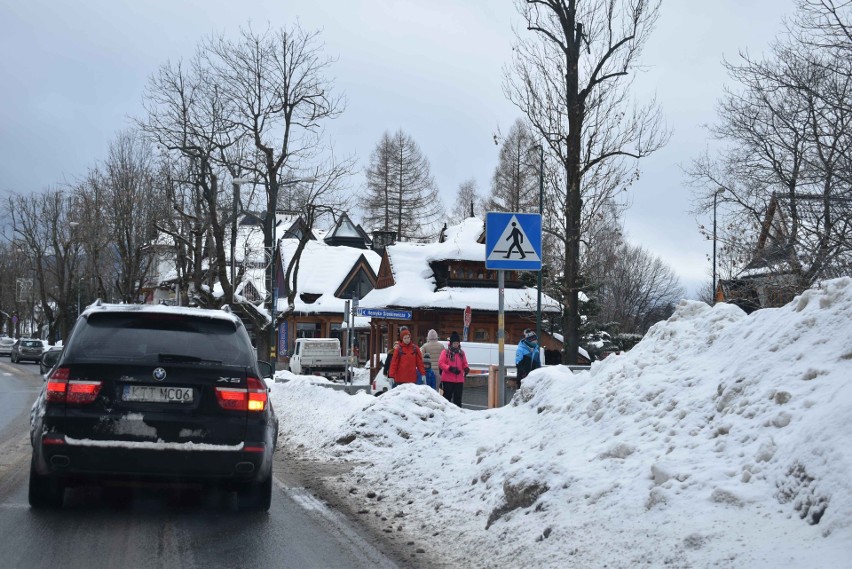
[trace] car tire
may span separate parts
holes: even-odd
[[[35,509],[57,509],[62,507],[64,496],[64,487],[55,477],[39,475],[36,471],[33,459],[30,470],[28,497],[30,506]]]
[[[272,475],[270,474],[264,481],[241,488],[237,492],[237,504],[239,510],[246,511],[268,511],[271,505],[272,489]]]

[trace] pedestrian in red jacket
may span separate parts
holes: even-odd
[[[411,383],[413,384],[417,382],[417,372],[419,371],[421,376],[426,374],[421,351],[412,341],[410,330],[406,327],[402,327],[400,331],[400,344],[394,351],[392,357],[389,372],[389,377],[393,379],[395,386],[402,383]]]
[[[466,357],[463,351],[460,347],[460,340],[458,334],[454,331],[451,335],[448,348],[442,352],[439,364],[444,397],[461,408],[462,403],[462,395],[465,377],[470,371]]]

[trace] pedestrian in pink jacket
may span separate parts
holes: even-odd
[[[439,367],[441,371],[441,380],[444,397],[461,408],[462,403],[462,396],[465,377],[470,371],[466,357],[463,351],[460,347],[460,340],[458,335],[455,331],[451,334],[449,346],[441,354],[439,363]]]

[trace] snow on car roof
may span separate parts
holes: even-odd
[[[96,302],[85,309],[82,314],[84,316],[99,312],[121,312],[132,313],[141,312],[153,314],[166,314],[208,318],[213,319],[224,320],[232,322],[239,322],[239,319],[229,311],[213,309],[207,309],[191,307],[180,307],[165,305],[137,304],[122,304],[100,303]]]

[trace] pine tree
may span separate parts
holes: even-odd
[[[367,183],[363,218],[365,225],[375,230],[396,230],[398,240],[429,240],[437,234],[439,222],[444,218],[444,207],[431,174],[429,162],[411,136],[400,130],[392,135],[386,132],[374,150],[367,171]]]

